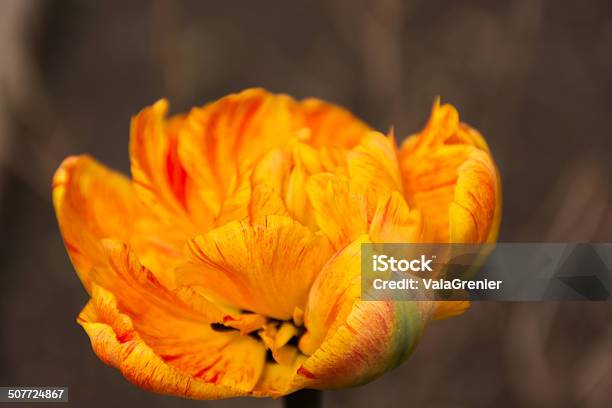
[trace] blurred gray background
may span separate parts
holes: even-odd
[[[400,137],[421,129],[436,95],[458,107],[463,119],[481,131],[488,140],[502,173],[505,203],[500,241],[590,242],[612,240],[611,174],[612,130],[612,3],[605,1],[574,2],[554,1],[304,1],[300,2],[270,1],[128,1],[123,2],[0,0],[0,385],[68,385],[72,406],[213,407],[281,407],[281,401],[244,399],[216,402],[195,402],[155,395],[137,389],[96,358],[75,318],[87,299],[64,251],[50,200],[50,179],[63,157],[87,151],[106,164],[128,172],[129,117],[161,97],[168,96],[176,113],[252,85],[300,97],[314,96],[342,104],[383,132],[392,124]],[[431,325],[411,359],[398,369],[361,388],[325,393],[324,401],[327,407],[418,406],[432,407],[529,406],[609,406],[612,399],[612,303],[478,303],[464,316]]]

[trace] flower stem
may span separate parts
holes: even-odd
[[[291,394],[284,397],[283,398],[285,408],[318,408],[322,407],[322,391],[318,390],[308,389],[303,389]]]

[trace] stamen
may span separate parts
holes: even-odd
[[[229,326],[234,320],[229,320],[224,323],[211,323],[210,326],[215,332],[237,332],[249,336],[254,339],[263,343],[266,349],[266,362],[274,362],[284,365],[291,365],[300,353],[299,346],[300,337],[305,333],[305,327],[297,327],[294,320],[288,321],[283,321],[269,317],[261,330],[248,332]],[[242,313],[243,316],[248,313]]]
[[[304,321],[304,312],[301,308],[297,307],[295,307],[292,318],[295,325],[295,326],[299,327],[303,325]]]
[[[270,352],[273,360],[282,365],[292,365],[299,353],[297,345],[299,342],[299,336],[304,332],[303,328],[299,328],[289,321],[285,321],[279,324],[279,321],[273,321],[265,325],[264,329],[259,331],[258,333],[266,348]]]
[[[293,337],[297,334],[297,328],[293,324],[288,322],[283,322],[280,328],[276,334],[275,339],[275,345],[278,349],[283,346]]]

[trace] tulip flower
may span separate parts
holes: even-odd
[[[131,382],[149,391],[194,399],[215,399],[239,396],[282,396],[303,388],[332,389],[368,383],[408,358],[428,322],[464,312],[468,302],[360,301],[360,249],[363,242],[495,242],[500,218],[500,185],[498,173],[486,142],[476,130],[461,122],[455,108],[435,102],[428,125],[397,148],[393,136],[377,132],[340,107],[315,99],[297,101],[286,95],[271,94],[261,89],[249,89],[179,115],[167,117],[168,103],[163,99],[132,118],[130,142],[131,180],[84,155],[65,158],[52,181],[54,207],[67,251],[90,300],[76,319],[89,336],[94,351],[103,362],[119,370]]]

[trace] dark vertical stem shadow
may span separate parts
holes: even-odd
[[[304,389],[288,395],[283,398],[285,408],[315,408],[322,407],[323,393],[319,390]]]

